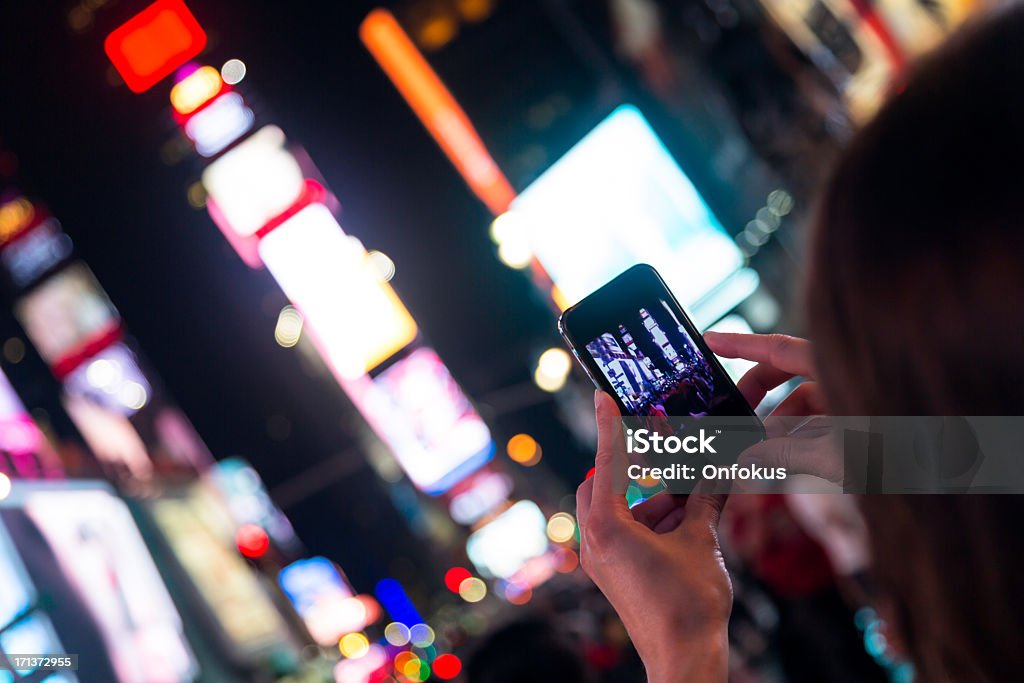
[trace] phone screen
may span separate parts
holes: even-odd
[[[710,414],[716,405],[729,397],[720,390],[716,393],[715,372],[664,299],[641,307],[585,345],[586,349],[630,414],[638,416],[700,416]]]
[[[751,415],[752,411],[656,272],[649,266],[642,265],[631,268],[563,314],[561,326],[564,335],[597,384],[615,394],[625,414],[640,417],[701,417],[711,415]]]

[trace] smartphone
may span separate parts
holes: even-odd
[[[689,418],[734,416],[757,419],[752,409],[724,370],[657,271],[649,265],[639,264],[630,268],[605,285],[562,313],[558,321],[559,332],[596,386],[614,397],[623,415],[641,418]]]

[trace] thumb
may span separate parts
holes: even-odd
[[[617,406],[613,399],[607,394],[599,390],[595,392],[595,409],[598,434],[598,442],[595,460],[595,471],[593,488],[595,501],[606,501],[614,497],[613,492],[613,474],[616,449],[621,449],[623,440],[621,417]]]
[[[719,523],[722,512],[728,498],[727,494],[700,493],[696,491],[687,497],[685,505],[685,512],[684,525],[692,527],[709,528],[716,529]]]
[[[808,474],[827,479],[833,480],[835,465],[820,438],[789,437],[770,438],[752,446],[742,453],[739,459],[741,464],[781,468],[785,468],[787,475],[798,474]]]

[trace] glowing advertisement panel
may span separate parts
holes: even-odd
[[[417,339],[417,325],[392,288],[384,281],[360,241],[345,234],[328,207],[314,202],[287,219],[259,241],[259,256],[292,303],[303,314],[306,329],[328,367],[379,436],[387,443],[416,487],[432,495],[439,494],[486,462],[494,451],[489,431],[434,351],[422,348],[397,361],[372,381],[367,374],[411,345]]]
[[[13,284],[19,288],[27,287],[49,270],[70,256],[72,249],[71,239],[60,229],[58,221],[52,217],[46,217],[37,225],[21,233],[14,239],[6,244],[0,254],[0,260],[7,271]]]
[[[208,470],[208,476],[212,482],[223,494],[228,510],[238,525],[251,524],[263,528],[278,546],[290,550],[299,551],[299,544],[293,528],[287,518],[272,500],[256,470],[247,462],[238,457],[231,457],[219,461]]]
[[[575,303],[636,263],[648,263],[661,272],[684,307],[692,305],[743,266],[743,255],[636,107],[620,106],[517,197],[510,208],[516,230],[523,230],[533,252],[567,300]]]
[[[13,542],[4,527],[0,524],[0,585],[3,589],[0,593],[0,628],[4,629],[0,635],[0,650],[8,654],[21,653],[44,653],[59,654],[65,652],[51,620],[39,606],[39,594],[32,582]],[[74,682],[79,679],[69,672],[62,672],[61,677],[52,679],[53,683],[60,681]],[[0,670],[0,681],[5,682],[15,680],[11,672]],[[30,670],[18,670],[21,675],[29,674]]]
[[[361,243],[345,234],[327,207],[321,204],[311,204],[294,215],[263,238],[259,245],[259,256],[293,304],[301,311],[318,347],[329,366],[343,378],[356,378],[369,371],[413,341],[417,333],[417,325],[391,287],[381,279]]]
[[[373,380],[373,389],[356,402],[365,412],[372,414],[371,423],[379,427],[403,469],[418,488],[429,494],[440,494],[483,465],[493,456],[494,446],[488,427],[451,376],[447,368],[433,350],[423,346],[393,364]]]
[[[109,34],[104,43],[105,52],[128,87],[136,94],[146,91],[201,51],[206,46],[207,36],[182,0],[157,0]]]
[[[113,344],[80,365],[65,378],[64,385],[66,391],[70,394],[87,398],[98,405],[126,416],[133,415],[145,406],[152,393],[152,388],[137,363],[134,353],[123,344]]]
[[[197,152],[204,157],[214,156],[236,140],[253,126],[254,114],[244,103],[240,94],[230,92],[220,96],[206,107],[195,114],[184,124],[185,134],[194,145]]]
[[[89,447],[98,460],[119,476],[123,475],[140,480],[147,480],[153,475],[154,467],[144,442],[128,417],[121,412],[109,409],[80,394],[67,392],[62,396],[62,404]]]
[[[531,560],[544,554],[548,547],[546,528],[547,521],[543,513],[533,501],[521,500],[493,520],[473,533],[468,539],[466,547],[469,558],[482,575],[506,579],[513,576]]]
[[[109,344],[119,331],[119,317],[116,310],[88,268],[84,264],[78,263],[66,268],[31,291],[15,306],[15,313],[34,345],[56,374],[61,375],[73,369],[79,362]]]
[[[231,645],[243,654],[259,655],[269,649],[283,646],[289,642],[286,625],[254,573],[235,549],[232,535],[234,526],[227,512],[207,496],[194,495],[180,498],[169,497],[152,501],[151,510],[159,527],[167,539],[174,554],[193,583]]]
[[[253,235],[269,221],[287,210],[300,196],[304,187],[304,176],[297,160],[285,147],[285,134],[275,126],[266,126],[208,166],[202,175],[202,183],[208,194],[208,203],[212,199],[211,214],[225,233],[243,237]]]
[[[108,652],[121,681],[189,681],[196,674],[193,658],[183,633],[183,626],[155,564],[126,505],[102,484],[91,488],[51,488],[28,491],[24,498],[24,509],[39,529],[56,555],[62,570],[90,610],[103,635]]]
[[[278,575],[278,583],[306,625],[311,636],[320,644],[326,646],[335,645],[341,637],[347,633],[359,630],[366,625],[366,609],[360,601],[354,598],[354,593],[333,563],[325,557],[313,557],[295,562],[283,568]]]
[[[58,455],[39,428],[30,416],[5,375],[0,371],[0,450],[3,454],[0,458],[0,470],[22,478],[46,478],[63,476],[63,469]]]

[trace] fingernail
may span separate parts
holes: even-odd
[[[594,401],[595,409],[599,409],[601,402],[601,396],[603,392],[597,388],[594,393]]]

